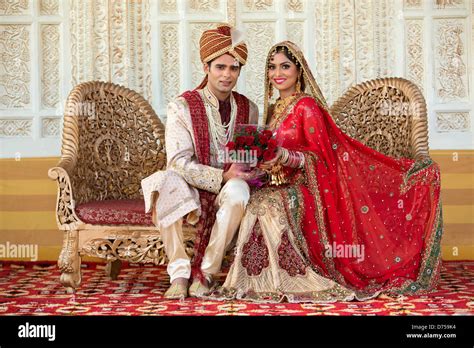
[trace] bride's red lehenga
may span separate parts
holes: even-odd
[[[404,158],[397,159],[384,155],[349,137],[340,130],[324,107],[325,102],[301,52],[293,43],[285,42],[277,45],[288,47],[303,68],[307,94],[297,95],[274,127],[281,146],[289,150],[303,152],[305,159],[304,169],[283,168],[289,184],[277,187],[264,187],[252,195],[239,231],[235,260],[220,291],[223,295],[256,300],[280,301],[285,297],[291,301],[329,301],[370,298],[380,293],[397,294],[420,294],[434,289],[438,281],[441,264],[440,247],[442,228],[439,167],[430,159],[419,161]]]

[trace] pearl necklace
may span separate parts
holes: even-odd
[[[213,144],[216,150],[222,149],[229,141],[233,137],[234,125],[237,113],[237,107],[234,99],[231,97],[231,115],[228,125],[222,125],[221,116],[218,110],[212,106],[209,102],[205,101],[206,112],[208,116],[209,123],[209,127]]]

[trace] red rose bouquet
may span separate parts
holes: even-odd
[[[262,162],[269,161],[275,157],[278,144],[274,137],[272,132],[264,127],[260,127],[255,125],[243,124],[235,126],[233,141],[227,143],[226,148],[228,155],[229,162],[245,163],[249,163],[253,166],[255,166]]]

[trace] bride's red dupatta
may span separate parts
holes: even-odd
[[[299,236],[300,247],[313,267],[321,274],[357,291],[362,295],[369,295],[379,291],[398,293],[420,293],[431,290],[436,286],[441,265],[440,246],[442,223],[440,196],[440,174],[438,165],[429,159],[419,162],[409,159],[397,159],[386,156],[349,137],[340,130],[326,110],[320,107],[312,97],[301,97],[277,131],[277,137],[284,140],[282,146],[290,150],[304,151],[305,157],[305,167],[299,174],[292,176],[295,189],[282,190],[288,215],[296,233],[303,233]]]

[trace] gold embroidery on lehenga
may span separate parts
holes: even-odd
[[[284,270],[292,277],[306,275],[307,263],[302,258],[293,246],[288,235],[288,230],[284,229],[280,237],[280,244],[277,251],[278,255],[278,264],[280,268]]]
[[[318,182],[314,167],[315,165],[315,160],[311,154],[305,154],[305,164],[306,162],[305,169],[307,174],[306,177],[307,183],[311,193],[314,195],[314,200],[317,213],[316,217],[319,231],[321,234],[326,235],[327,233],[324,218],[324,208],[321,200]]]
[[[281,198],[274,194],[277,193],[279,189],[272,187],[265,187],[260,190],[256,192],[252,195],[248,204],[248,210],[253,214],[257,216],[262,216],[266,214],[268,208],[272,208],[280,215],[283,210],[283,206],[279,198]]]
[[[293,233],[295,239],[295,243],[298,249],[302,251],[303,254],[307,262],[309,259],[309,254],[305,236],[304,236],[302,228],[302,222],[305,208],[304,203],[304,199],[301,190],[297,187],[288,187],[280,191],[281,196],[284,203],[284,205],[288,219],[285,219],[285,224],[289,226],[290,230],[294,232]]]
[[[241,264],[246,270],[248,276],[256,276],[260,275],[263,270],[269,266],[269,253],[258,219],[257,219],[247,242],[243,245],[242,252]]]

